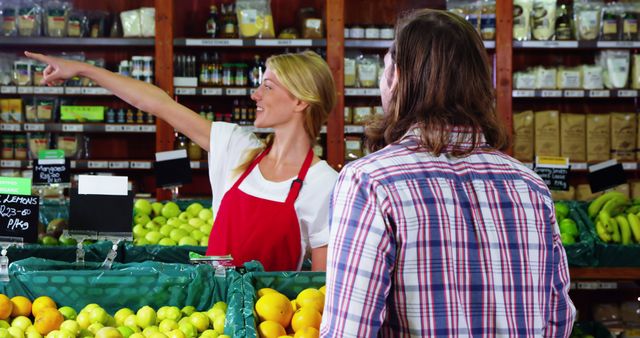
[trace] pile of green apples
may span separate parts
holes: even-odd
[[[555,208],[555,214],[559,227],[561,240],[563,245],[570,245],[576,243],[579,239],[579,231],[576,223],[570,216],[570,210],[569,206],[565,203],[561,201],[554,202]]]
[[[156,202],[152,203],[145,199],[137,199],[134,204],[134,208],[133,227],[132,231],[135,245],[158,245],[173,246],[178,245],[201,246],[207,246],[209,237],[213,224],[213,214],[211,208],[205,208],[198,202],[191,203],[183,212],[175,202],[168,202],[164,203]]]

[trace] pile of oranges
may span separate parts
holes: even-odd
[[[281,338],[285,337],[306,338],[315,338],[319,337],[319,329],[322,318],[322,313],[324,306],[324,286],[319,289],[312,288],[308,288],[300,292],[295,299],[290,300],[283,294],[271,288],[263,288],[257,291],[258,300],[256,301],[255,310],[259,320],[258,329],[259,336],[263,338]]]
[[[59,328],[62,323],[65,319],[63,315],[58,309],[56,304],[50,297],[44,296],[38,297],[32,302],[27,298],[23,296],[17,296],[9,299],[5,294],[0,294],[0,336],[6,335],[3,330],[7,331],[12,336],[25,336],[29,338],[38,338],[46,335],[50,332]],[[30,317],[34,318],[33,323]]]

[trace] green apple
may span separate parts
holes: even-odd
[[[117,325],[120,326],[124,325],[124,323],[125,319],[131,315],[135,314],[134,313],[131,309],[125,307],[118,310],[114,315],[115,320]]]
[[[58,309],[58,310],[63,316],[65,320],[70,320],[68,319],[75,320],[77,316],[77,313],[72,307],[68,306],[64,306]]]
[[[198,228],[200,229],[197,229],[203,233],[208,236],[210,233],[212,229],[212,223],[210,224],[206,224]]]
[[[152,244],[158,244],[160,240],[164,237],[160,232],[154,231],[150,231],[144,238]]]
[[[57,338],[74,338],[77,336],[74,333],[64,329],[60,329],[57,335]]]
[[[182,212],[178,215],[178,219],[184,222],[188,222],[188,220],[192,217],[189,213],[185,211],[186,212]]]
[[[92,323],[100,323],[104,325],[106,325],[107,324],[109,315],[108,314],[103,308],[93,308],[89,313],[89,317]]]
[[[203,238],[201,239],[199,244],[201,245],[199,246],[208,246],[208,238],[204,237],[206,238]]]
[[[207,208],[208,209],[202,209],[198,214],[198,218],[199,218],[204,221],[206,221],[213,218],[213,215],[212,210]]]
[[[174,306],[171,306],[167,308],[165,316],[165,319],[169,319],[173,320],[177,322],[178,321],[182,318],[182,313],[179,308]]]
[[[566,233],[574,237],[578,236],[579,234],[579,230],[578,230],[576,222],[569,218],[566,218],[559,222],[559,229],[561,233]]]
[[[104,325],[100,323],[92,323],[87,329],[95,335],[96,335],[99,330],[105,327],[104,326]]]
[[[167,338],[167,337],[164,333],[160,332],[153,332],[146,338]]]
[[[160,227],[159,223],[157,223],[153,221],[150,221],[144,225],[144,228],[148,230],[155,229]]]
[[[147,338],[141,333],[135,333],[133,334],[128,338]]]
[[[156,317],[156,312],[149,306],[144,306],[138,310],[136,314],[137,318],[137,325],[142,328],[147,328],[150,326],[155,325],[157,316]]]
[[[205,224],[204,221],[198,218],[191,218],[190,220],[189,218],[188,224],[196,228],[198,228],[203,225]]]
[[[204,233],[197,229],[191,232],[190,237],[191,237],[197,241],[200,241],[205,235]]]
[[[183,332],[178,329],[176,329],[166,333],[166,334],[168,338],[186,338]]]
[[[179,229],[183,230],[188,234],[190,234],[195,229],[194,227],[186,223],[179,226]]]
[[[195,312],[190,315],[190,320],[191,324],[193,324],[199,332],[202,332],[206,330],[209,326],[209,318],[203,313],[199,312]]]
[[[95,338],[124,338],[119,330],[113,327],[104,327],[95,333]]]
[[[178,323],[175,321],[171,319],[164,319],[160,322],[159,327],[160,332],[169,332],[178,328]]]
[[[221,334],[225,333],[224,332],[224,328],[226,316],[224,315],[220,316],[219,316],[214,320],[213,325],[214,330]]]
[[[159,328],[157,326],[153,325],[154,326],[150,326],[144,329],[142,333],[145,337],[149,337],[152,333],[157,332],[159,332]]]
[[[169,238],[162,238],[158,243],[159,245],[166,246],[174,246],[178,244],[173,240]]]
[[[196,312],[196,308],[193,306],[186,306],[182,308],[181,311],[184,316],[189,316],[195,312]]]
[[[163,216],[167,218],[178,216],[180,213],[180,209],[178,205],[174,202],[167,202],[163,207],[161,212],[162,216]]]
[[[200,338],[215,338],[219,337],[219,333],[217,331],[210,329],[208,329],[201,333]]]
[[[198,246],[199,242],[193,238],[189,236],[184,236],[186,237],[182,237],[178,243],[179,245],[183,246],[187,245],[188,246]]]
[[[64,235],[60,235],[60,236],[58,239],[60,243],[60,244],[65,245],[71,246],[72,245],[77,245],[77,240],[73,238],[66,236],[63,234]]]
[[[151,221],[150,217],[148,215],[144,214],[136,214],[133,218],[133,219],[134,224],[146,224]]]
[[[174,228],[174,226],[168,224],[164,224],[166,225],[161,226],[159,232],[163,235],[167,237],[168,237],[170,233]]]
[[[177,242],[179,242],[181,238],[182,238],[188,235],[188,234],[185,230],[181,229],[176,229],[172,230],[169,236],[172,239]]]
[[[179,330],[184,334],[186,338],[193,338],[197,337],[198,333],[197,329],[196,328],[193,324],[184,322],[186,323],[184,323],[179,325]]]
[[[24,331],[29,327],[33,325],[31,321],[28,317],[24,316],[19,316],[17,317],[16,317],[12,320],[11,325],[13,327],[17,327],[23,330]]]
[[[129,338],[132,334],[136,333],[132,329],[126,326],[120,326],[116,329],[122,334],[123,338]]]
[[[145,238],[141,238],[139,239],[135,239],[134,241],[134,245],[141,246],[146,245],[150,245],[151,243],[147,240]]]
[[[134,204],[134,214],[150,215],[152,211],[152,206],[150,202],[148,200],[144,199],[137,199]]]
[[[28,328],[27,329],[25,332],[25,337],[28,338],[42,338],[42,335],[36,330],[34,326],[32,326]]]
[[[166,224],[174,227],[178,227],[179,225],[183,224],[183,221],[179,220],[176,216],[176,218],[172,218],[168,219]]]
[[[98,304],[94,303],[89,303],[91,304],[87,304],[82,310],[81,308],[81,312],[87,312],[87,313],[96,308],[100,308],[100,306]]]
[[[5,320],[0,320],[0,328],[5,328],[5,329],[10,327],[11,325]]]
[[[137,332],[140,331],[137,322],[137,317],[135,314],[131,314],[125,318],[123,322],[124,326],[127,326],[131,328],[135,331]],[[135,329],[138,328],[138,330]]]
[[[225,313],[222,309],[218,308],[212,308],[206,312],[207,315],[212,323],[214,323],[214,322],[217,317],[225,315]]]
[[[89,317],[89,312],[87,311],[81,311],[77,316],[76,321],[80,326],[81,328],[86,329],[91,325],[91,321]]]
[[[7,328],[0,328],[0,338],[12,338],[12,337]]]
[[[193,217],[198,217],[200,211],[204,209],[204,208],[201,203],[196,202],[195,203],[191,203],[186,209],[186,213],[187,211]]]
[[[576,242],[574,236],[571,235],[567,233],[561,233],[560,235],[561,241],[563,245],[570,245],[575,243]]]
[[[79,335],[78,333],[78,338],[93,338],[94,336],[94,334],[90,331],[87,329],[81,329]]]
[[[65,320],[60,326],[61,331],[63,329],[73,334],[74,337],[79,333],[81,328],[77,322],[73,320]]]
[[[212,307],[212,309],[220,309],[224,312],[222,313],[226,313],[228,306],[226,302],[222,301],[217,301]]]
[[[161,216],[156,216],[151,220],[158,224],[162,225],[166,224],[167,220],[167,217]]]
[[[153,215],[156,216],[160,216],[163,206],[163,204],[159,202],[152,202],[151,205],[153,211]]]

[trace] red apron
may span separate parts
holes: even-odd
[[[209,240],[207,255],[232,255],[234,265],[239,265],[251,260],[257,260],[262,263],[266,271],[290,271],[297,270],[300,261],[301,249],[300,227],[294,204],[313,158],[313,153],[310,149],[297,177],[292,183],[290,190],[285,202],[280,202],[268,200],[249,195],[240,190],[239,186],[270,150],[268,147],[253,162],[235,183],[232,188],[225,193],[216,216]]]

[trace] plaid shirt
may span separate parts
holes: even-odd
[[[400,142],[345,166],[341,172],[331,200],[330,239],[328,253],[326,300],[320,337],[341,337],[569,337],[576,309],[568,296],[569,276],[565,252],[561,243],[550,192],[538,176],[511,157],[491,149],[481,139],[481,146],[469,156],[459,159],[445,153],[437,157],[425,152],[414,152],[419,140],[417,130],[408,134]],[[451,137],[461,136],[470,139],[470,134],[456,133]]]

